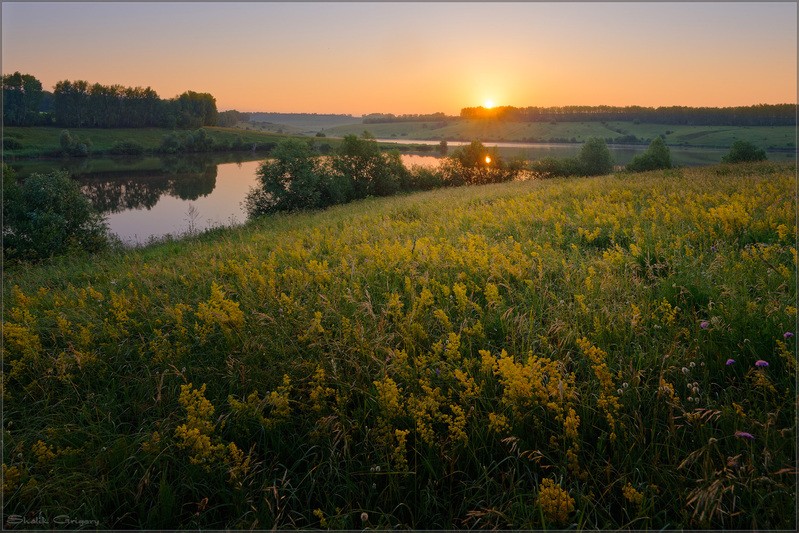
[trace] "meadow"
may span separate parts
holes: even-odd
[[[12,268],[3,273],[3,474],[4,524],[51,524],[60,515],[101,528],[258,528],[785,529],[796,529],[796,239],[795,166],[765,162],[583,178],[563,178],[455,188],[357,202],[320,211],[269,216],[244,225],[144,248]]]
[[[590,137],[615,138],[632,135],[644,144],[660,135],[664,135],[667,143],[673,146],[684,146],[718,148],[729,148],[735,140],[745,140],[763,149],[792,150],[796,149],[796,128],[792,126],[693,126],[626,122],[518,122],[462,119],[453,121],[427,122],[403,122],[344,125],[322,130],[329,136],[342,136],[348,134],[361,134],[365,128],[378,138],[388,138],[428,140],[468,140],[524,142],[584,142]]]

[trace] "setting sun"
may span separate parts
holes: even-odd
[[[495,104],[494,103],[492,100],[488,99],[489,100],[485,100],[483,107],[487,109],[489,109],[493,108]]]
[[[485,158],[485,160],[486,164],[490,164],[492,160],[490,156],[487,155]]]

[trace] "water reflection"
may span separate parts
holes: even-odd
[[[81,186],[81,190],[90,200],[96,209],[102,213],[114,213],[131,209],[152,209],[163,195],[169,195],[185,201],[192,201],[212,193],[216,187],[217,165],[209,163],[199,172],[133,171],[124,173],[124,177],[111,173],[97,173],[75,177]]]

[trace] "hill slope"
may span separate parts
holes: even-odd
[[[583,142],[591,137],[615,140],[620,143],[647,142],[662,133],[669,145],[723,148],[729,148],[735,140],[746,140],[764,149],[796,149],[796,128],[792,126],[754,127],[687,126],[621,122],[537,122],[533,123],[478,120],[458,120],[434,122],[408,122],[342,125],[323,130],[327,136],[360,135],[365,129],[379,138],[389,138],[425,140],[453,140],[470,141],[476,139],[484,141],[513,142]]]
[[[717,166],[658,173],[470,187],[362,202],[321,212],[281,216],[179,242],[108,256],[69,260],[4,273],[4,514],[25,516],[33,508],[46,518],[73,512],[100,528],[524,528],[560,527],[607,528],[792,528],[794,503],[795,411],[795,331],[794,168],[767,163],[749,166]]]

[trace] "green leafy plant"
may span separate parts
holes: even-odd
[[[633,172],[640,172],[644,171],[671,168],[672,165],[670,151],[662,137],[656,137],[650,144],[648,148],[644,153],[637,156],[626,166],[626,169]]]
[[[722,158],[722,162],[729,163],[734,163],[758,161],[767,160],[766,152],[762,149],[747,141],[739,140],[732,143],[729,153]]]
[[[87,198],[83,196],[77,183],[72,180],[67,173],[58,171],[48,174],[34,174],[27,178],[22,185],[16,184],[12,173],[4,169],[3,184],[4,197],[3,204],[3,246],[5,258],[12,260],[38,260],[75,251],[96,252],[108,246],[109,240],[103,217],[95,211]]]

